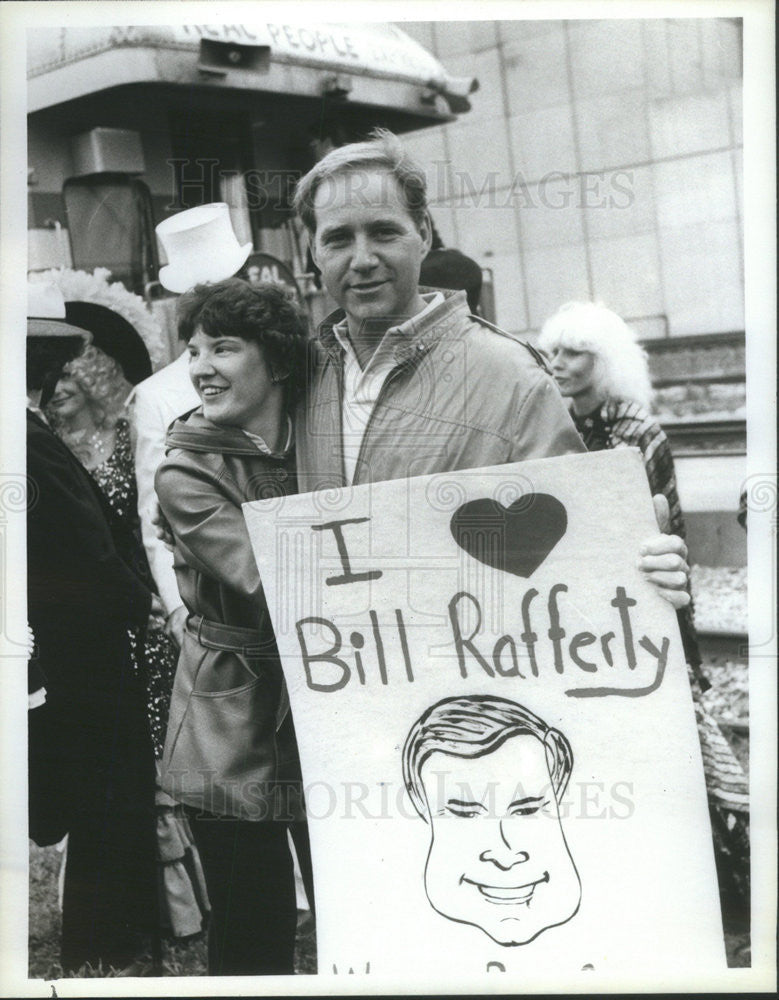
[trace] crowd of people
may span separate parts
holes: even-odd
[[[192,935],[207,927],[210,974],[292,974],[301,875],[306,905],[314,912],[314,888],[296,737],[278,652],[240,504],[265,497],[631,445],[641,448],[661,527],[637,555],[641,571],[678,612],[693,687],[703,682],[692,617],[684,531],[668,442],[648,411],[651,392],[645,355],[619,316],[592,302],[565,306],[544,326],[537,351],[478,317],[478,282],[456,251],[434,250],[424,176],[394,135],[379,131],[367,141],[330,150],[298,184],[294,201],[324,286],[338,307],[312,338],[305,315],[283,289],[234,277],[249,251],[223,259],[200,246],[197,274],[169,265],[183,355],[153,375],[148,342],[117,306],[67,299],[67,281],[32,283],[27,333],[28,474],[36,492],[28,514],[28,603],[36,650],[30,662],[30,836],[41,845],[67,840],[61,958],[63,970],[126,968],[149,937]],[[747,804],[744,776],[700,709],[699,726],[716,745],[706,780],[726,852],[736,817],[745,831]],[[445,365],[461,379],[443,378]],[[251,804],[241,792],[252,782]]]

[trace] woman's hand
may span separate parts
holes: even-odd
[[[152,592],[151,599],[150,612],[148,622],[148,629],[159,628],[164,621],[165,617],[165,609],[158,595]]]
[[[687,546],[680,536],[665,533],[648,540],[641,545],[638,566],[647,580],[655,586],[659,594],[677,610],[689,604],[691,599],[688,587],[689,583],[689,567],[687,561]],[[666,532],[671,524],[667,498],[661,493],[652,497],[660,531]]]
[[[188,615],[186,607],[181,605],[170,613],[166,621],[165,630],[168,635],[180,649],[182,645],[185,626]]]
[[[154,512],[151,518],[151,522],[154,526],[157,538],[162,541],[165,546],[169,551],[173,552],[175,543],[173,534],[169,524],[164,515],[160,507],[158,502],[156,502]]]

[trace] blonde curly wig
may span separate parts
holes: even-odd
[[[592,353],[595,359],[594,372],[594,387],[603,400],[616,398],[637,403],[645,409],[650,409],[653,392],[649,374],[647,354],[637,341],[634,333],[618,315],[599,302],[567,302],[543,324],[537,345],[548,354],[559,347]]]
[[[111,429],[125,414],[125,402],[132,388],[125,378],[121,368],[115,360],[93,345],[88,345],[79,356],[64,366],[62,377],[73,379],[86,397],[96,428]],[[46,414],[52,425],[61,437],[68,443],[68,422],[57,415],[56,408],[47,407]]]

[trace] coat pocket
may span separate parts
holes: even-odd
[[[162,765],[162,787],[175,799],[217,814],[228,814],[258,819],[265,817],[253,814],[271,796],[271,787],[276,775],[275,711],[278,699],[279,680],[271,675],[258,671],[259,662],[238,653],[204,648],[186,632],[173,690],[169,725]]]

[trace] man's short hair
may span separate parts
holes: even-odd
[[[451,697],[438,702],[421,715],[409,731],[403,750],[403,776],[406,789],[417,812],[422,818],[428,819],[429,811],[421,773],[423,765],[433,753],[438,752],[465,759],[481,757],[496,750],[515,735],[534,735],[545,748],[555,795],[559,802],[566,789],[573,766],[573,752],[566,737],[522,705],[504,698],[482,695]]]
[[[318,191],[323,182],[339,175],[365,170],[384,172],[393,177],[397,183],[406,208],[417,226],[421,226],[427,217],[427,188],[425,175],[421,167],[407,152],[398,137],[388,130],[376,128],[371,132],[367,141],[348,144],[334,149],[325,156],[298,182],[293,198],[293,207],[311,235],[317,230],[314,203]]]

